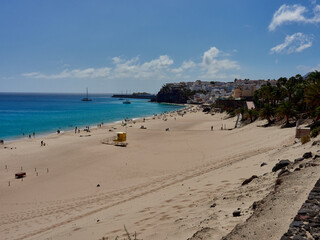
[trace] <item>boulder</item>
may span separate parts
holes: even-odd
[[[313,159],[315,159],[320,158],[320,156],[316,154],[317,155],[314,155]]]
[[[289,170],[285,169],[283,169],[279,172],[278,177],[279,177],[283,175],[288,175],[290,173]]]
[[[216,207],[216,203],[214,203],[209,207],[212,208]]]
[[[300,158],[298,158],[294,160],[294,162],[295,164],[304,160],[304,158],[302,157]]]
[[[242,186],[247,184],[251,182],[253,179],[258,178],[258,176],[254,175],[249,178],[245,180],[244,181],[242,184]]]
[[[313,157],[312,156],[312,152],[307,152],[303,154],[303,158],[306,159]]]
[[[241,216],[241,211],[237,210],[233,212],[233,217],[237,217]]]
[[[261,163],[260,167],[262,167],[268,164],[264,162],[262,163]]]
[[[278,163],[273,167],[272,172],[275,172],[291,164],[291,161],[287,160],[280,160],[279,163]]]

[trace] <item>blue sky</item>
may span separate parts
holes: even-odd
[[[283,76],[289,77],[298,73],[303,74],[316,69],[320,70],[320,0],[291,1],[269,0],[192,0],[126,0],[108,0],[45,1],[41,0],[19,1],[0,1],[0,92],[84,92],[87,86],[90,92],[102,93],[145,91],[156,93],[165,82],[193,81],[199,79],[207,81],[232,81],[236,78],[263,79],[277,79]]]

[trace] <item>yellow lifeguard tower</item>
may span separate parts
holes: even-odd
[[[126,140],[126,132],[117,132],[117,136],[115,140],[113,141],[118,142],[125,142]]]
[[[127,133],[125,132],[118,132],[117,131],[116,136],[107,138],[102,140],[101,142],[104,144],[112,145],[117,146],[125,147],[129,144],[126,142],[127,138]]]
[[[119,132],[115,133],[117,134],[116,138],[113,140],[115,144],[115,146],[122,146],[124,147],[128,145],[128,143],[126,141],[126,137],[127,135],[126,134],[128,133],[124,132]]]

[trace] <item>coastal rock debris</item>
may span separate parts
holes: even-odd
[[[312,156],[312,152],[307,152],[303,154],[303,158],[306,159],[313,157]]]
[[[241,211],[239,210],[237,210],[233,212],[233,217],[237,217],[241,216]]]
[[[275,165],[272,170],[272,172],[275,172],[291,164],[291,161],[287,160],[280,160],[280,162]]]
[[[256,175],[254,175],[249,178],[243,181],[242,186],[247,184],[251,182],[253,179],[258,178],[258,176]]]

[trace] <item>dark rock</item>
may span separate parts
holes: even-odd
[[[233,217],[237,217],[241,216],[241,211],[237,210],[233,212]]]
[[[316,154],[317,155],[314,155],[313,159],[315,159],[320,158],[320,156]]]
[[[304,223],[301,221],[293,221],[290,225],[290,227],[299,227],[303,226]]]
[[[100,187],[100,184],[97,184],[97,187]]]
[[[210,208],[214,208],[216,205],[216,203],[213,203],[210,207]]]
[[[286,169],[283,169],[279,172],[278,177],[279,177],[283,175],[287,175],[291,172],[290,171]]]
[[[261,163],[260,167],[262,167],[268,164],[264,162],[262,163]]]
[[[298,236],[295,236],[291,239],[294,240],[308,240],[308,238],[306,238],[300,235],[296,235]]]
[[[183,103],[181,104],[187,103],[187,100],[194,95],[184,86],[176,86],[172,84],[168,84],[166,85],[165,85],[161,88],[156,97],[156,101],[158,102],[177,103]]]
[[[255,201],[252,205],[252,208],[254,211],[257,207],[258,203],[256,202]]]
[[[283,235],[285,236],[282,236],[280,240],[291,240],[291,238],[287,236]]]
[[[312,156],[312,152],[307,152],[303,154],[303,158],[306,159],[313,157]]]
[[[280,160],[280,162],[275,165],[272,170],[272,172],[275,172],[289,165],[290,163],[291,165],[291,161],[287,160]]]
[[[312,144],[312,146],[319,145],[320,145],[320,140],[316,141],[315,140]]]
[[[241,184],[244,185],[245,185],[251,182],[253,179],[258,178],[258,176],[254,175],[248,179],[244,180],[245,181]]]
[[[294,162],[295,164],[304,160],[304,158],[302,157],[300,158],[298,158],[294,160]]]

